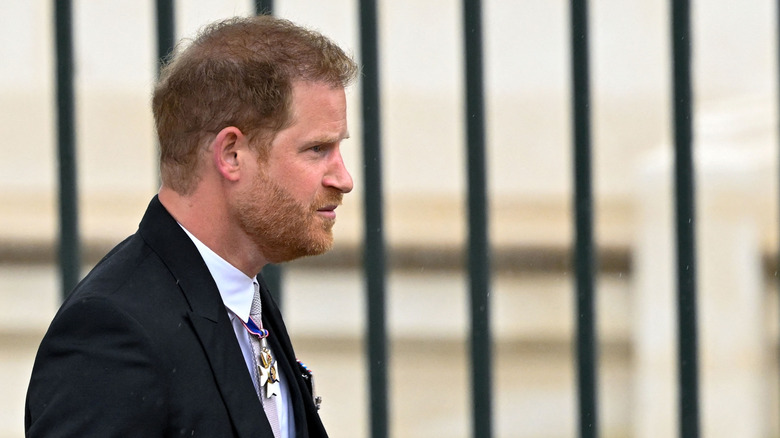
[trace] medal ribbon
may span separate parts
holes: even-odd
[[[250,334],[254,335],[261,339],[268,337],[269,333],[268,330],[259,327],[250,316],[246,322],[242,321],[242,323]]]

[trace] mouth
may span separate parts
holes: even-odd
[[[320,208],[316,210],[318,214],[328,219],[330,219],[335,220],[336,216],[336,212],[335,211],[338,206],[338,205],[333,204],[335,205],[328,205]]]

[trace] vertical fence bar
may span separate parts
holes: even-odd
[[[778,84],[780,84],[780,0],[775,3],[775,13],[776,51],[776,61],[775,59],[778,75]],[[775,264],[775,274],[777,281],[776,285],[778,288],[778,295],[780,298],[780,241],[778,241],[778,245]],[[780,112],[780,95],[778,95],[778,103],[777,108],[779,114]],[[778,177],[780,177],[780,160],[776,163],[778,166]],[[778,356],[778,362],[780,365],[780,353]],[[778,158],[780,158],[780,154],[778,154]],[[779,339],[777,343],[780,343]],[[780,352],[779,348],[777,352]],[[778,300],[779,304],[780,300]]]
[[[254,0],[255,8],[255,13],[258,15],[273,15],[273,9],[274,4],[273,0]]]
[[[594,270],[596,264],[594,254],[591,167],[590,104],[587,0],[571,0],[573,105],[575,226],[576,236],[575,248],[577,332],[576,339],[579,405],[579,437],[592,438],[598,436],[597,385],[597,352],[594,295]]]
[[[673,61],[675,173],[678,295],[678,358],[680,392],[679,396],[680,430],[682,438],[694,438],[699,436],[697,335],[696,310],[695,215],[694,170],[692,147],[692,102],[690,56],[691,39],[690,28],[690,8],[688,0],[672,0]]]
[[[81,256],[79,231],[77,175],[75,141],[75,101],[73,63],[72,5],[70,0],[54,0],[55,16],[56,76],[58,150],[59,172],[59,260],[62,285],[62,296],[66,297],[79,281]]]
[[[268,287],[272,297],[277,304],[280,309],[283,304],[283,297],[282,284],[283,270],[281,266],[274,264],[267,264],[262,271],[262,275]],[[273,0],[255,0],[255,15],[273,15]]]
[[[468,269],[470,281],[471,337],[471,368],[473,437],[487,438],[492,436],[492,352],[490,326],[490,253],[488,231],[485,144],[485,119],[481,15],[482,9],[480,0],[464,0],[463,7],[465,54],[466,104],[467,134],[468,215],[469,226]]]
[[[175,43],[175,19],[174,0],[156,0],[157,36],[158,71],[165,63],[173,50]]]
[[[360,0],[360,32],[362,68],[362,96],[363,130],[365,230],[364,265],[367,288],[368,318],[368,343],[371,419],[371,438],[386,438],[388,434],[388,405],[385,306],[385,247],[383,231],[382,196],[380,100],[376,0]]]
[[[281,309],[283,304],[282,281],[282,269],[279,265],[273,264],[267,264],[262,270],[261,274],[268,287],[270,293],[278,308]]]
[[[158,79],[162,69],[169,59],[174,49],[175,41],[175,9],[174,0],[156,0],[155,3],[157,43],[157,59],[156,72]],[[161,185],[161,179],[159,165],[156,170],[158,187]]]

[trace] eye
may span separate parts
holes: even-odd
[[[323,151],[324,149],[325,148],[321,145],[315,145],[310,148],[310,150],[314,152],[318,152],[318,153]]]

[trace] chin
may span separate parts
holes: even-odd
[[[273,257],[269,257],[269,262],[275,264],[292,261],[300,258],[321,255],[325,253],[331,249],[333,245],[333,240],[332,235],[323,237],[313,238],[305,242],[297,242],[301,245],[295,245],[292,241],[288,247],[276,252]]]
[[[321,255],[327,252],[331,249],[333,245],[333,241],[332,237],[327,239],[323,239],[316,243],[311,244],[302,256],[312,256]]]

